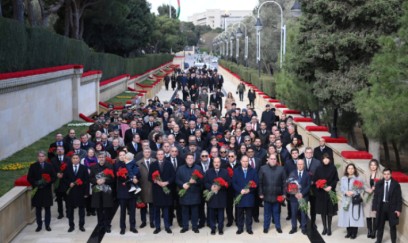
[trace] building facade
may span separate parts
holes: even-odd
[[[220,28],[225,29],[225,24],[227,27],[233,24],[241,21],[247,16],[252,15],[252,10],[231,10],[227,11],[218,9],[209,9],[204,12],[198,13],[188,17],[188,21],[193,23],[195,25],[208,25],[213,29]]]

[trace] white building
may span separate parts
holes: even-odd
[[[252,10],[228,10],[228,11],[217,9],[209,9],[204,12],[198,13],[188,17],[188,21],[193,23],[195,25],[207,25],[214,29],[216,28],[220,28],[224,29],[225,22],[227,27],[232,24],[239,22],[247,16],[252,15]]]

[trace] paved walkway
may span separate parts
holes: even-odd
[[[104,235],[102,242],[106,243],[133,242],[138,241],[145,242],[166,243],[175,242],[179,243],[184,242],[192,242],[196,243],[205,242],[244,243],[257,242],[265,242],[272,241],[275,243],[287,243],[310,242],[317,243],[324,242],[337,243],[344,242],[345,229],[337,228],[337,216],[333,218],[333,236],[323,236],[324,241],[311,240],[299,231],[292,235],[288,234],[291,228],[290,221],[286,221],[287,209],[282,207],[282,234],[278,234],[272,225],[268,234],[264,234],[262,225],[263,219],[263,208],[260,209],[260,223],[254,223],[253,227],[254,235],[249,235],[245,232],[237,237],[236,233],[236,227],[225,228],[225,232],[223,236],[217,235],[210,235],[210,231],[207,227],[200,230],[200,234],[195,234],[191,230],[184,234],[179,233],[181,227],[175,226],[172,227],[173,234],[167,234],[164,230],[155,236],[149,226],[139,230],[139,234],[134,234],[128,231],[123,235],[119,235],[119,209],[112,220],[112,233]],[[68,225],[67,217],[60,220],[56,219],[57,214],[56,203],[52,208],[51,233],[44,230],[38,233],[35,232],[36,227],[35,223],[26,226],[12,242],[17,243],[76,243],[88,241],[96,225],[96,216],[86,217],[85,232],[79,231],[77,227],[73,233],[67,233]],[[245,107],[249,100],[245,97],[244,102],[240,102],[235,92],[237,87],[231,83],[231,80],[225,80],[224,87],[226,93],[231,92],[234,96],[238,107]],[[170,100],[173,94],[172,90],[166,91],[163,86],[158,95],[161,101]],[[358,238],[355,240],[361,243],[372,243],[374,240],[366,238],[366,228],[360,230]],[[323,229],[319,216],[317,222],[319,232]],[[140,224],[140,217],[139,210],[137,210],[137,228]],[[390,238],[387,233],[384,238],[384,242],[388,242]],[[259,107],[262,109],[257,108],[257,112],[260,116],[263,108]]]

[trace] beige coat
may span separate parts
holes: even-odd
[[[369,201],[366,201],[367,198],[369,194],[368,192],[365,192],[363,197],[364,203],[364,214],[366,218],[371,217],[375,218],[376,216],[372,211],[372,203],[374,196],[374,195],[369,196],[371,197]],[[370,178],[371,174],[367,174],[366,173],[364,182],[366,189],[370,189]],[[382,179],[382,175],[380,171],[378,171],[375,178],[380,179]]]
[[[231,108],[232,103],[236,102],[234,101],[236,100],[232,97],[233,98],[229,98],[227,97],[225,101],[225,108],[228,112]]]
[[[149,172],[147,167],[146,166],[144,158],[136,162],[139,168],[141,176],[140,182],[140,186],[142,190],[140,193],[141,193],[141,198],[144,203],[153,203],[152,188],[152,183],[148,180]],[[154,162],[156,160],[152,158],[150,160],[150,164]]]

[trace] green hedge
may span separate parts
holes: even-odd
[[[219,62],[223,67],[227,68],[241,77],[241,79],[245,81],[253,84],[268,95],[274,98],[276,97],[275,86],[276,88],[276,83],[273,77],[270,76],[262,73],[260,78],[258,72],[258,70],[251,68],[244,67],[243,65],[237,65],[236,63],[224,60],[220,60]]]
[[[125,58],[111,54],[95,52],[91,49],[82,41],[71,39],[54,33],[42,28],[29,28],[13,20],[0,17],[0,73],[26,70],[70,64],[83,64],[85,71],[92,70],[103,70],[103,79],[107,79],[113,77],[126,73],[132,75],[141,74],[148,70],[156,67],[173,59],[173,56],[169,54],[150,54],[135,58]]]

